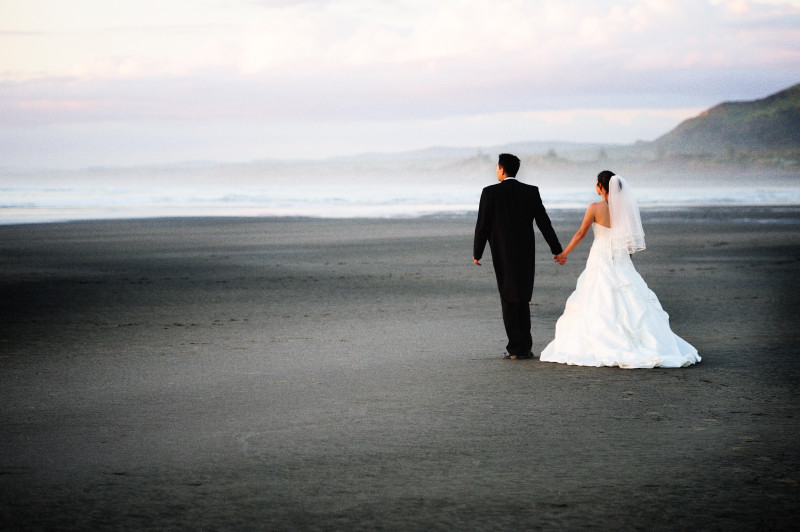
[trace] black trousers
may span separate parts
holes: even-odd
[[[530,311],[529,302],[511,302],[507,301],[501,297],[501,302],[504,325],[508,339],[508,343],[506,347],[507,351],[510,355],[526,355],[531,352],[532,345]]]

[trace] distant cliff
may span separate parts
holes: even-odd
[[[523,142],[480,149],[478,154],[508,152],[521,156],[527,167],[549,172],[555,170],[560,172],[603,164],[607,165],[624,164],[628,166],[643,165],[653,168],[664,166],[674,169],[688,165],[696,168],[755,167],[786,170],[793,172],[800,170],[800,83],[760,100],[721,103],[680,124],[671,131],[652,141],[641,141],[628,145],[606,145],[597,143],[543,142]],[[458,168],[486,172],[493,164],[495,159],[470,154],[469,150],[458,152],[451,150],[446,155],[457,160]]]
[[[652,142],[650,147],[655,149],[662,157],[687,156],[709,156],[719,159],[782,157],[797,159],[800,154],[800,83],[761,100],[723,103],[679,124],[676,128]]]

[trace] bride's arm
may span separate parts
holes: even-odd
[[[563,263],[562,260],[565,261],[569,253],[573,251],[584,238],[588,232],[592,224],[595,220],[595,205],[591,204],[587,209],[582,223],[579,229],[572,238],[568,245],[560,254],[555,257],[555,261]]]

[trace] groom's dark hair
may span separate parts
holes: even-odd
[[[517,175],[520,165],[520,159],[512,154],[503,153],[499,155],[498,164],[505,170],[506,174],[510,177],[514,177]]]

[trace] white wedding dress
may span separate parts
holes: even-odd
[[[575,291],[568,297],[564,312],[557,322],[555,338],[542,352],[540,361],[586,366],[618,366],[622,368],[684,367],[700,361],[697,350],[673,332],[669,325],[669,316],[662,308],[656,296],[636,270],[626,250],[612,251],[611,228],[593,223],[594,240],[584,270],[578,278]]]

